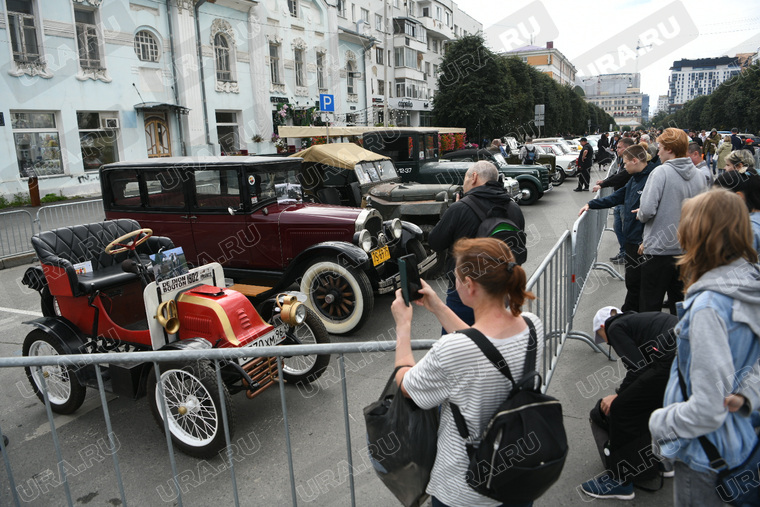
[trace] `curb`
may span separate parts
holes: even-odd
[[[36,255],[33,253],[27,253],[25,254],[21,254],[10,257],[5,258],[0,260],[0,269],[6,269],[32,263],[36,260]]]

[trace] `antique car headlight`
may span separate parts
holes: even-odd
[[[280,317],[282,321],[290,326],[299,325],[303,323],[306,317],[306,308],[302,303],[298,301],[296,296],[288,295],[283,295],[282,298],[278,295],[277,300],[277,305],[280,310]]]
[[[354,243],[368,253],[372,250],[372,239],[371,235],[368,230],[364,229],[363,230],[354,234]]]
[[[402,224],[400,219],[396,218],[391,221],[390,227],[394,238],[397,239],[401,238],[402,234]]]

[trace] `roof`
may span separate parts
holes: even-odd
[[[418,127],[406,129],[402,127],[347,126],[337,126],[328,128],[330,137],[356,136],[360,136],[366,132],[383,131],[401,131],[408,130],[432,132],[445,133],[465,133],[466,128],[438,127]],[[280,137],[287,138],[319,137],[328,134],[326,127],[301,126],[279,126],[278,133]]]
[[[738,58],[725,56],[724,57],[710,58],[706,58],[690,60],[686,59],[675,61],[670,69],[673,70],[680,69],[686,67],[706,67],[730,65],[733,64],[738,68]]]
[[[554,48],[549,48],[532,45],[527,45],[522,47],[507,51],[509,53],[516,52],[535,51],[552,49]]]
[[[163,157],[149,158],[116,162],[102,166],[105,168],[114,169],[137,166],[143,167],[149,165],[153,167],[177,166],[213,165],[222,166],[233,165],[237,166],[242,165],[259,165],[288,162],[295,162],[287,157],[247,156],[196,156],[192,157]]]
[[[389,157],[372,152],[361,147],[354,143],[330,143],[332,144],[315,145],[289,156],[292,157],[301,157],[306,162],[320,163],[348,170],[353,170],[358,163],[371,161],[386,160],[390,160]]]

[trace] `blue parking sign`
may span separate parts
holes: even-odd
[[[325,112],[334,112],[334,96],[329,94],[320,94],[320,111]]]

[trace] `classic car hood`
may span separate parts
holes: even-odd
[[[406,183],[384,183],[373,187],[368,193],[373,197],[391,201],[411,201],[434,200],[444,201],[447,197],[452,201],[454,193],[460,188],[460,185],[438,184]]]
[[[329,221],[333,222],[337,220],[344,220],[353,224],[363,209],[349,207],[310,203],[301,203],[299,204],[293,204],[288,206],[284,213],[293,220],[298,220],[298,217],[302,217],[305,219],[308,217],[329,217]]]

